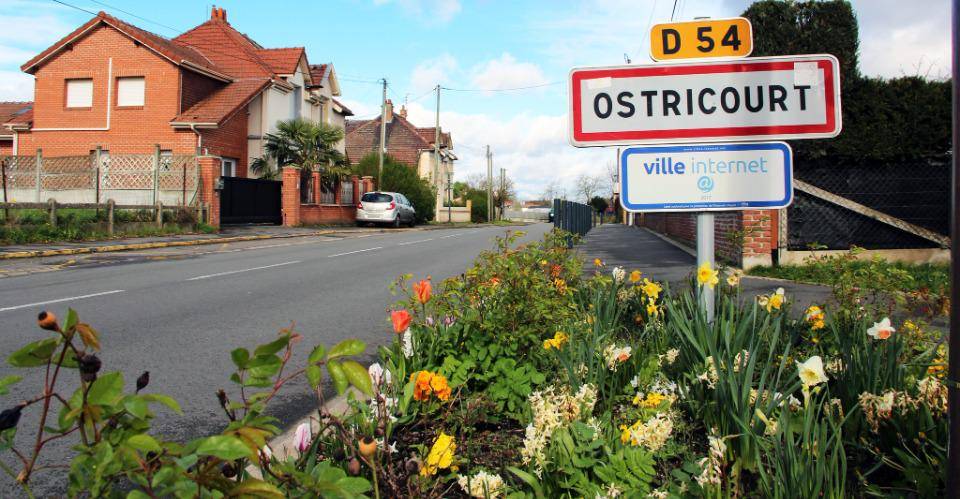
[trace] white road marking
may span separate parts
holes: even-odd
[[[372,247],[374,248],[370,248],[358,250],[347,252],[330,255],[328,255],[328,258],[336,257],[365,252],[377,250],[382,249],[382,247]]]
[[[301,262],[299,261],[292,261],[269,265],[251,268],[217,273],[205,275],[202,275],[187,279],[187,281],[191,281],[204,279],[246,272],[271,268],[293,264]]]
[[[473,230],[469,231],[461,232],[444,236],[441,236],[441,238],[448,238],[457,237],[479,231],[477,230]]]
[[[0,312],[15,310],[49,304],[58,303],[89,298],[113,294],[125,292],[122,290],[112,290],[109,291],[84,295],[38,302],[15,306],[0,308]]]
[[[400,243],[398,243],[398,246],[402,246],[420,243],[430,241],[434,240],[432,239],[434,238],[430,238],[426,239],[420,240],[406,242]]]

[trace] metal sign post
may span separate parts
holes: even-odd
[[[714,254],[715,250],[714,229],[714,213],[710,212],[702,212],[697,215],[697,268],[706,263],[712,270],[714,267]],[[706,313],[706,318],[708,323],[712,323],[714,318],[714,313],[715,293],[713,288],[709,286],[700,286],[700,298],[701,304]]]

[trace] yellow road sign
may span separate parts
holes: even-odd
[[[657,24],[652,27],[650,34],[651,57],[656,61],[699,58],[739,58],[748,56],[752,52],[753,44],[751,22],[745,18],[739,18],[697,20],[693,21]]]

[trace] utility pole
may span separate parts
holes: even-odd
[[[448,207],[448,223],[452,222],[452,173],[448,170],[446,173],[447,201]]]
[[[949,349],[948,370],[948,409],[949,431],[947,480],[946,497],[960,498],[960,388],[956,385],[960,378],[960,305],[960,246],[956,243],[960,234],[960,216],[957,211],[960,200],[960,143],[960,86],[956,80],[960,71],[960,6],[960,0],[953,0],[952,7],[952,160],[951,239],[951,297],[950,324],[948,344]]]
[[[378,158],[379,156],[378,163],[377,190],[382,190],[382,177],[384,161],[386,133],[386,108],[387,86],[387,82],[386,78],[382,78],[382,93],[381,116],[380,144]]]
[[[437,189],[437,199],[442,199],[442,184],[440,162],[440,125],[439,121],[440,105],[440,91],[441,87],[437,83],[436,90],[435,128],[434,155],[434,168],[432,174],[432,179],[434,184]],[[438,207],[442,207],[442,203],[437,203]]]
[[[487,220],[488,222],[492,220],[492,213],[493,209],[492,204],[492,154],[490,151],[490,146],[486,145],[487,171],[487,180],[486,184],[487,190]]]
[[[499,193],[500,197],[500,219],[502,219],[504,214],[505,206],[506,195],[505,186],[505,168],[500,168],[500,189]]]

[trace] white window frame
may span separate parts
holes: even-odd
[[[92,108],[93,98],[93,78],[71,78],[65,80],[65,107],[69,108],[84,109]]]
[[[126,77],[118,77],[116,89],[117,98],[116,107],[143,107],[145,104],[145,77],[141,76],[130,76]]]
[[[237,159],[232,158],[221,157],[221,176],[230,177],[236,177]],[[229,172],[229,174],[225,174],[225,172]]]

